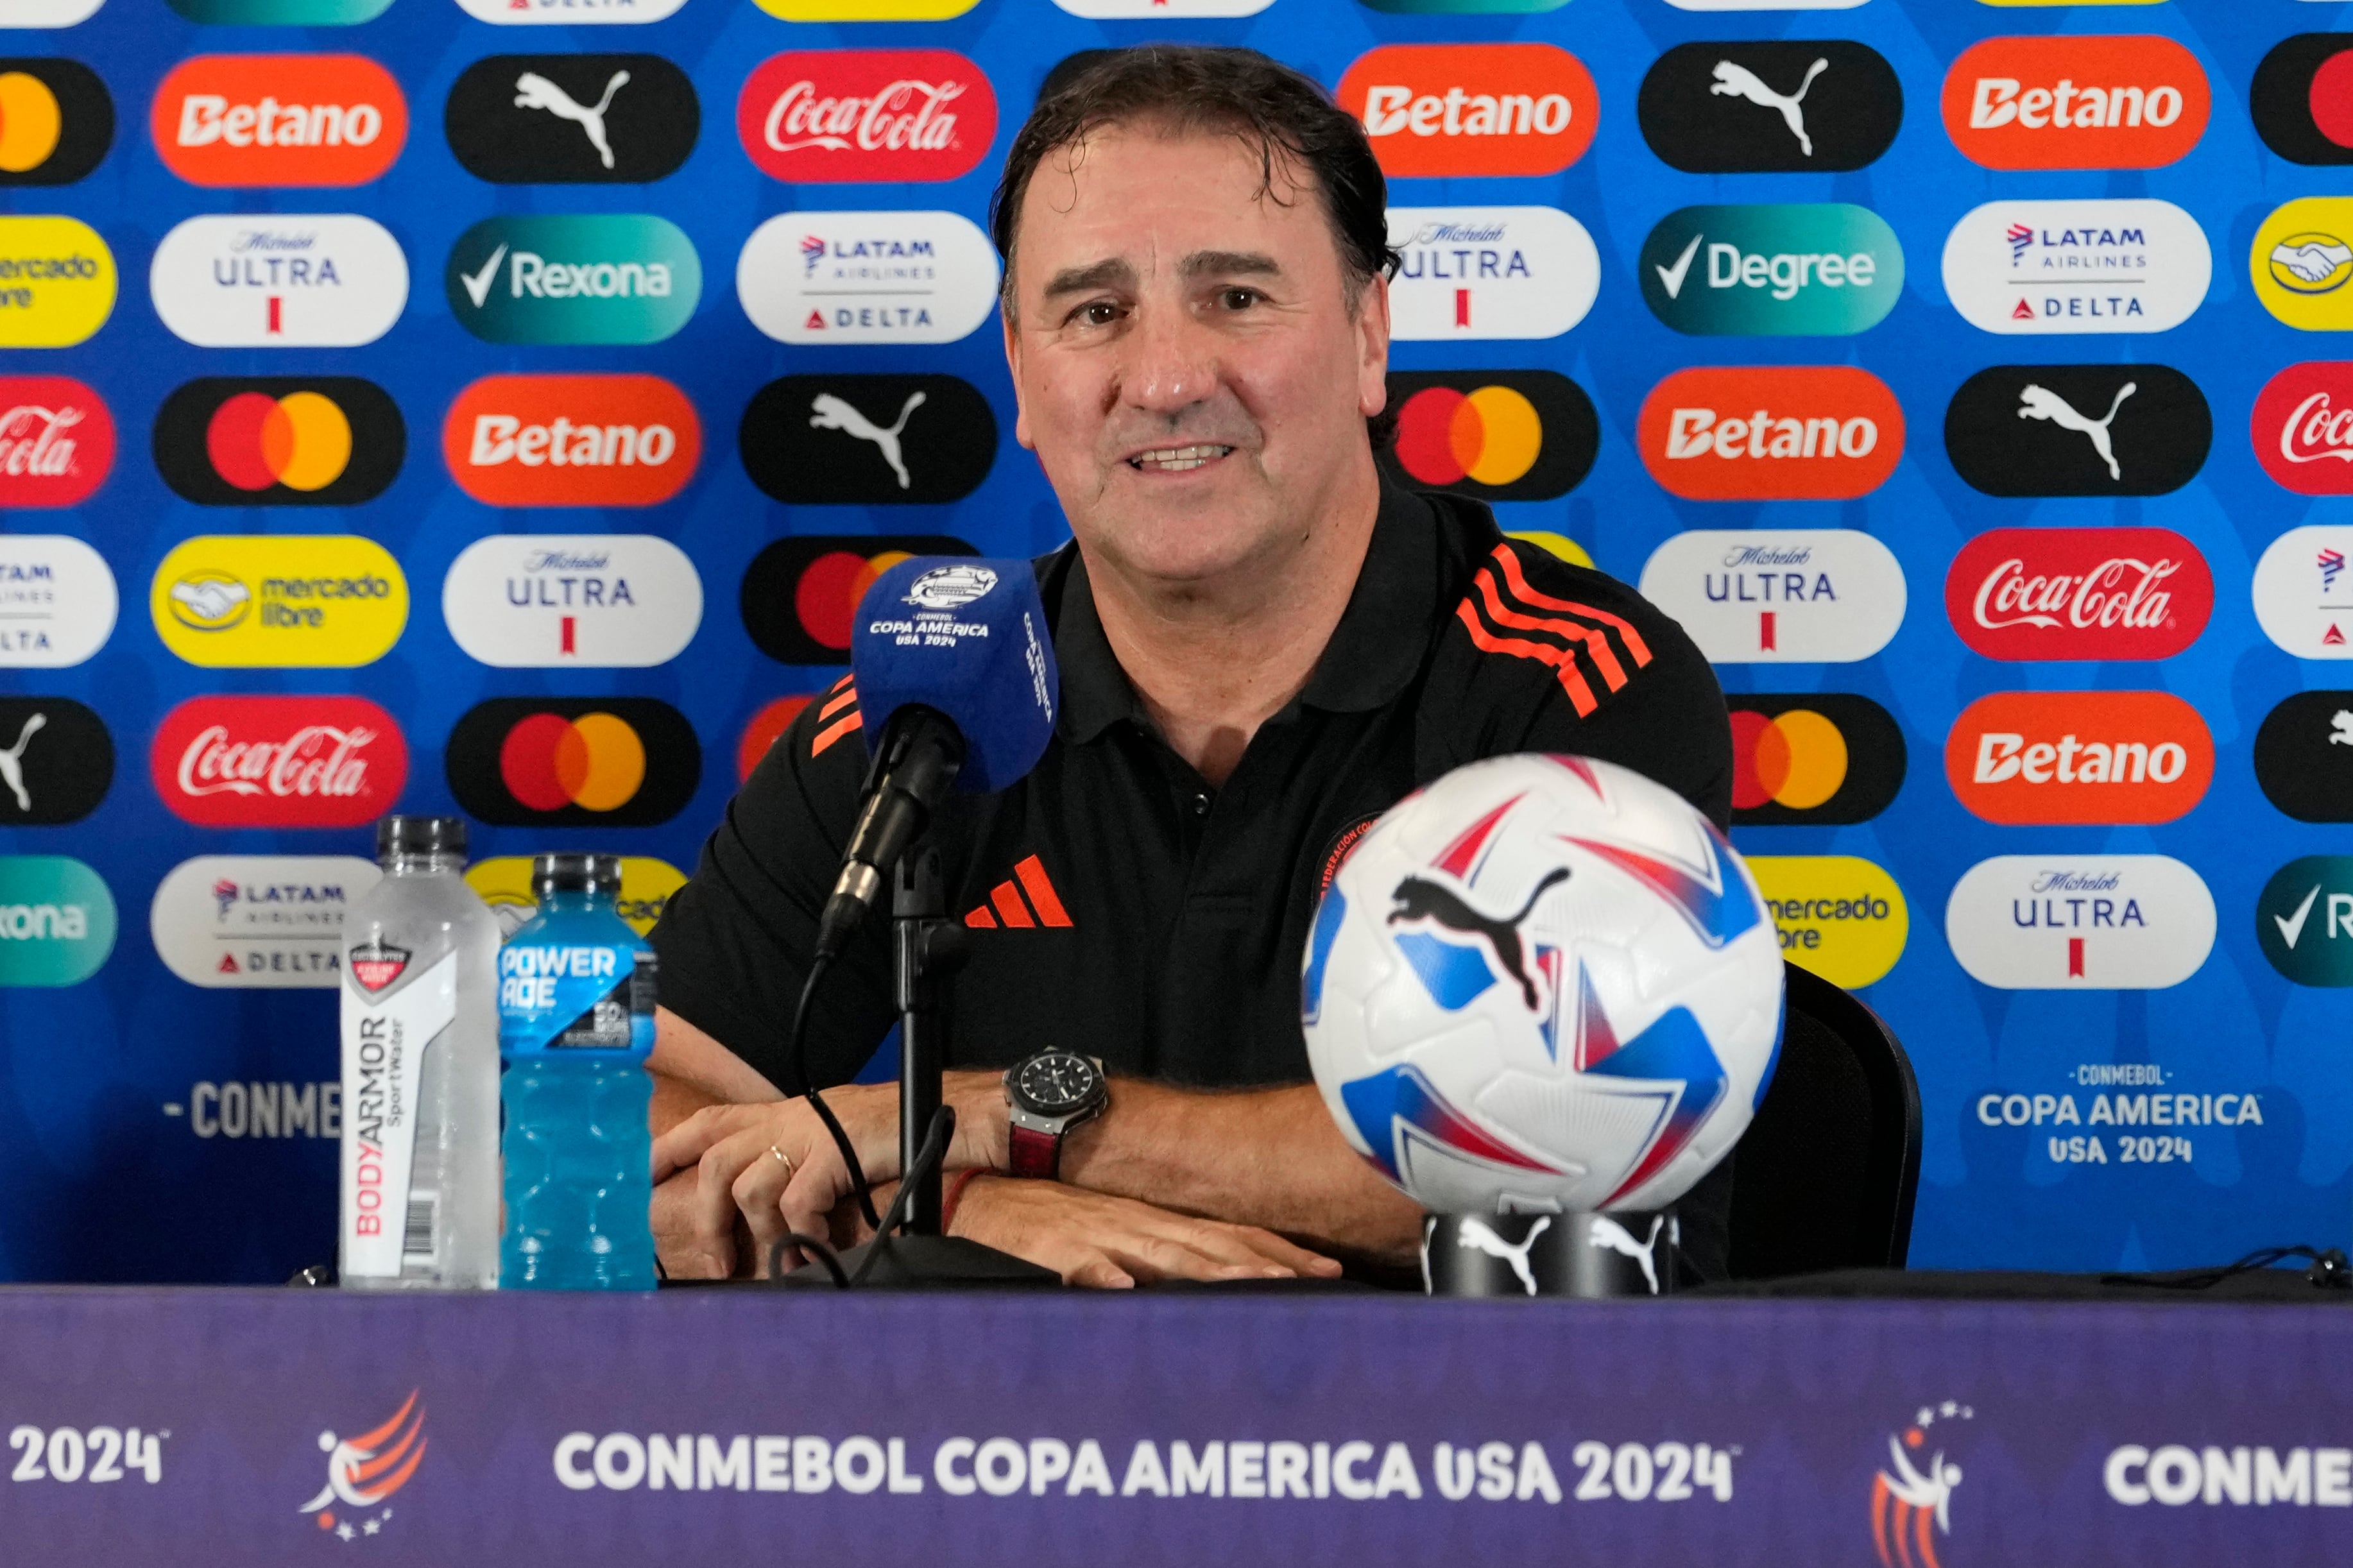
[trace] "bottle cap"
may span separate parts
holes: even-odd
[[[555,853],[534,857],[531,879],[535,894],[543,899],[554,891],[592,891],[617,899],[621,886],[622,874],[621,858],[612,854]]]
[[[376,849],[378,861],[387,862],[398,857],[436,855],[464,858],[469,844],[466,822],[460,817],[391,815],[379,819],[376,828]]]

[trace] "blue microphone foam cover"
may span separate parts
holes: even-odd
[[[1058,674],[1049,627],[1029,561],[930,555],[904,560],[878,577],[860,602],[853,630],[851,666],[870,753],[876,747],[891,715],[904,705],[923,703],[953,720],[966,742],[966,759],[956,785],[967,793],[988,793],[1009,786],[1034,767],[1050,738],[1059,698]]]

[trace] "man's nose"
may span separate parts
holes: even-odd
[[[1179,306],[1162,305],[1139,310],[1136,330],[1129,339],[1130,353],[1123,378],[1123,399],[1128,405],[1173,417],[1210,396],[1219,381],[1216,336]]]

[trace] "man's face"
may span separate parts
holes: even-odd
[[[1352,311],[1338,246],[1310,176],[1277,165],[1271,192],[1255,149],[1229,134],[1172,135],[1145,124],[1105,129],[1047,156],[1026,190],[1016,241],[1008,352],[1019,405],[1017,439],[1036,452],[1082,543],[1130,573],[1170,585],[1206,582],[1295,551],[1366,458],[1364,419],[1383,407],[1388,320],[1385,280],[1365,284]]]

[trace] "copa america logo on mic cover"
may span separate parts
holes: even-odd
[[[950,611],[983,598],[995,588],[998,578],[995,571],[983,565],[955,564],[934,568],[915,578],[902,602],[928,611]]]

